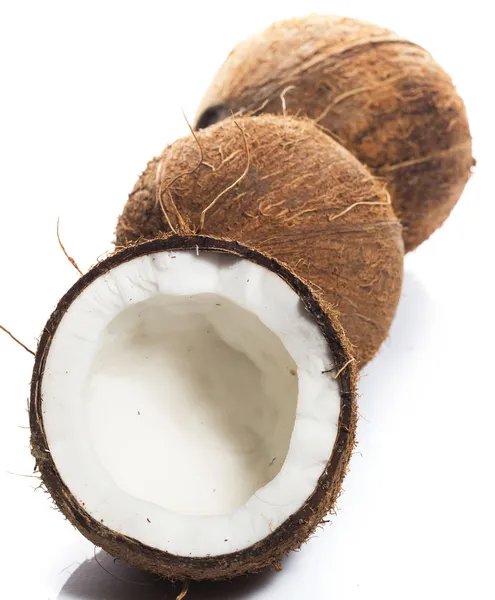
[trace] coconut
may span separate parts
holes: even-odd
[[[341,320],[356,357],[361,366],[371,359],[387,335],[400,296],[403,260],[403,245],[400,225],[392,210],[387,192],[352,155],[309,121],[270,115],[256,117],[232,118],[177,141],[165,149],[161,156],[152,160],[136,184],[117,225],[117,243],[122,245],[141,238],[151,239],[166,231],[198,232],[234,239],[267,253],[286,264],[300,277],[312,283],[317,292],[340,313]]]
[[[276,565],[288,552],[299,547],[335,505],[353,447],[356,421],[355,370],[344,334],[333,311],[320,303],[308,286],[289,269],[264,254],[231,241],[204,237],[174,235],[124,249],[96,265],[65,294],[45,327],[36,354],[31,391],[30,414],[32,452],[43,481],[59,509],[83,535],[115,557],[163,577],[180,580],[228,578]]]
[[[265,31],[240,44],[231,52],[213,80],[201,104],[198,114],[197,128],[205,127],[233,112],[248,111],[307,115],[338,140],[370,168],[373,173],[386,181],[395,211],[403,225],[406,252],[412,250],[429,237],[445,220],[458,200],[468,179],[473,164],[470,132],[465,107],[450,78],[426,50],[386,29],[353,19],[313,15],[274,24]]]

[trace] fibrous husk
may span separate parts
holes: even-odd
[[[64,516],[90,541],[113,556],[139,568],[169,579],[186,580],[224,579],[262,570],[267,567],[278,567],[280,561],[290,552],[300,547],[335,506],[354,446],[357,415],[355,383],[357,376],[355,364],[350,357],[350,347],[336,315],[331,308],[320,303],[310,288],[289,269],[266,255],[229,240],[194,235],[184,236],[170,235],[146,243],[132,245],[97,264],[76,283],[61,300],[44,328],[36,354],[31,386],[30,413],[31,449],[43,483]],[[278,275],[298,294],[304,308],[322,331],[334,362],[334,369],[328,376],[338,380],[340,396],[340,412],[336,441],[314,491],[302,506],[268,536],[246,549],[218,556],[197,557],[191,556],[178,556],[153,548],[108,527],[94,518],[71,492],[60,475],[50,451],[50,441],[45,433],[42,387],[46,361],[52,341],[67,310],[93,282],[132,259],[165,251],[189,251],[202,252],[220,252],[251,261]]]
[[[311,282],[320,296],[340,313],[342,323],[361,367],[372,358],[387,335],[399,299],[402,279],[403,246],[401,228],[390,205],[390,199],[382,183],[376,181],[358,160],[310,121],[278,116],[265,115],[257,117],[231,118],[199,132],[196,140],[192,135],[181,139],[166,148],[160,157],[151,160],[131,194],[117,225],[117,243],[121,245],[140,239],[151,239],[171,228],[183,232],[198,232],[235,239],[267,253],[286,264],[299,276]]]
[[[470,132],[465,107],[450,78],[426,50],[386,29],[353,19],[312,15],[308,17],[275,23],[265,31],[239,44],[229,55],[215,77],[202,101],[198,114],[197,127],[202,128],[223,118],[231,112],[283,113],[308,117],[315,120],[371,169],[372,173],[386,181],[395,211],[404,227],[405,250],[412,250],[424,241],[443,223],[458,200],[469,177],[473,164]]]

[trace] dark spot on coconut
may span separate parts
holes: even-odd
[[[231,255],[223,253],[218,255],[212,256],[207,256],[206,260],[219,267],[222,269],[228,269],[235,265],[239,262],[240,258],[234,255]]]
[[[223,104],[218,104],[205,109],[197,121],[196,126],[197,130],[203,129],[211,125],[228,117],[231,113],[227,106]]]
[[[332,368],[322,371],[322,374],[331,373],[335,371],[335,368]]]
[[[290,373],[292,376],[296,376],[296,370],[294,369],[290,369]]]

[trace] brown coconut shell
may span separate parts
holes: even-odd
[[[235,239],[269,254],[289,266],[297,276],[311,282],[320,295],[337,310],[361,367],[372,358],[387,335],[400,296],[403,261],[403,245],[400,225],[392,210],[386,190],[355,157],[309,121],[268,115],[227,120],[177,141],[166,148],[161,156],[150,161],[131,194],[117,225],[117,243],[121,245],[140,239],[151,239],[171,228],[184,232],[198,232]]]
[[[336,314],[318,300],[311,289],[288,268],[264,254],[231,241],[202,236],[171,236],[141,244],[130,246],[97,264],[73,286],[61,300],[44,329],[37,349],[31,385],[30,411],[31,449],[44,484],[61,512],[87,539],[110,554],[136,567],[170,579],[186,580],[223,579],[258,571],[267,567],[278,567],[279,561],[306,541],[328,512],[333,509],[338,498],[354,445],[357,416],[355,385],[357,376],[355,365],[350,357],[350,348]],[[299,296],[304,306],[323,332],[334,360],[336,372],[328,373],[329,378],[338,375],[341,403],[337,437],[332,453],[314,491],[301,508],[263,540],[244,550],[228,554],[203,558],[178,556],[152,548],[110,529],[92,517],[73,495],[62,479],[53,460],[44,427],[42,387],[45,365],[51,342],[63,317],[74,300],[94,281],[116,267],[137,257],[163,251],[179,251],[192,249],[203,252],[208,251],[223,252],[249,260],[270,270],[286,281]]]
[[[231,112],[282,113],[309,117],[314,120],[368,166],[373,173],[386,181],[395,211],[404,227],[405,251],[411,251],[429,237],[445,220],[458,200],[469,177],[473,165],[471,139],[465,107],[450,78],[426,50],[386,29],[353,19],[312,15],[305,18],[278,22],[234,48],[216,75],[201,103],[196,126],[202,128],[223,118]]]

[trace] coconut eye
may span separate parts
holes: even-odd
[[[196,126],[197,130],[203,129],[226,118],[230,114],[230,110],[228,109],[227,105],[223,104],[217,104],[206,109],[201,115],[197,121]]]

